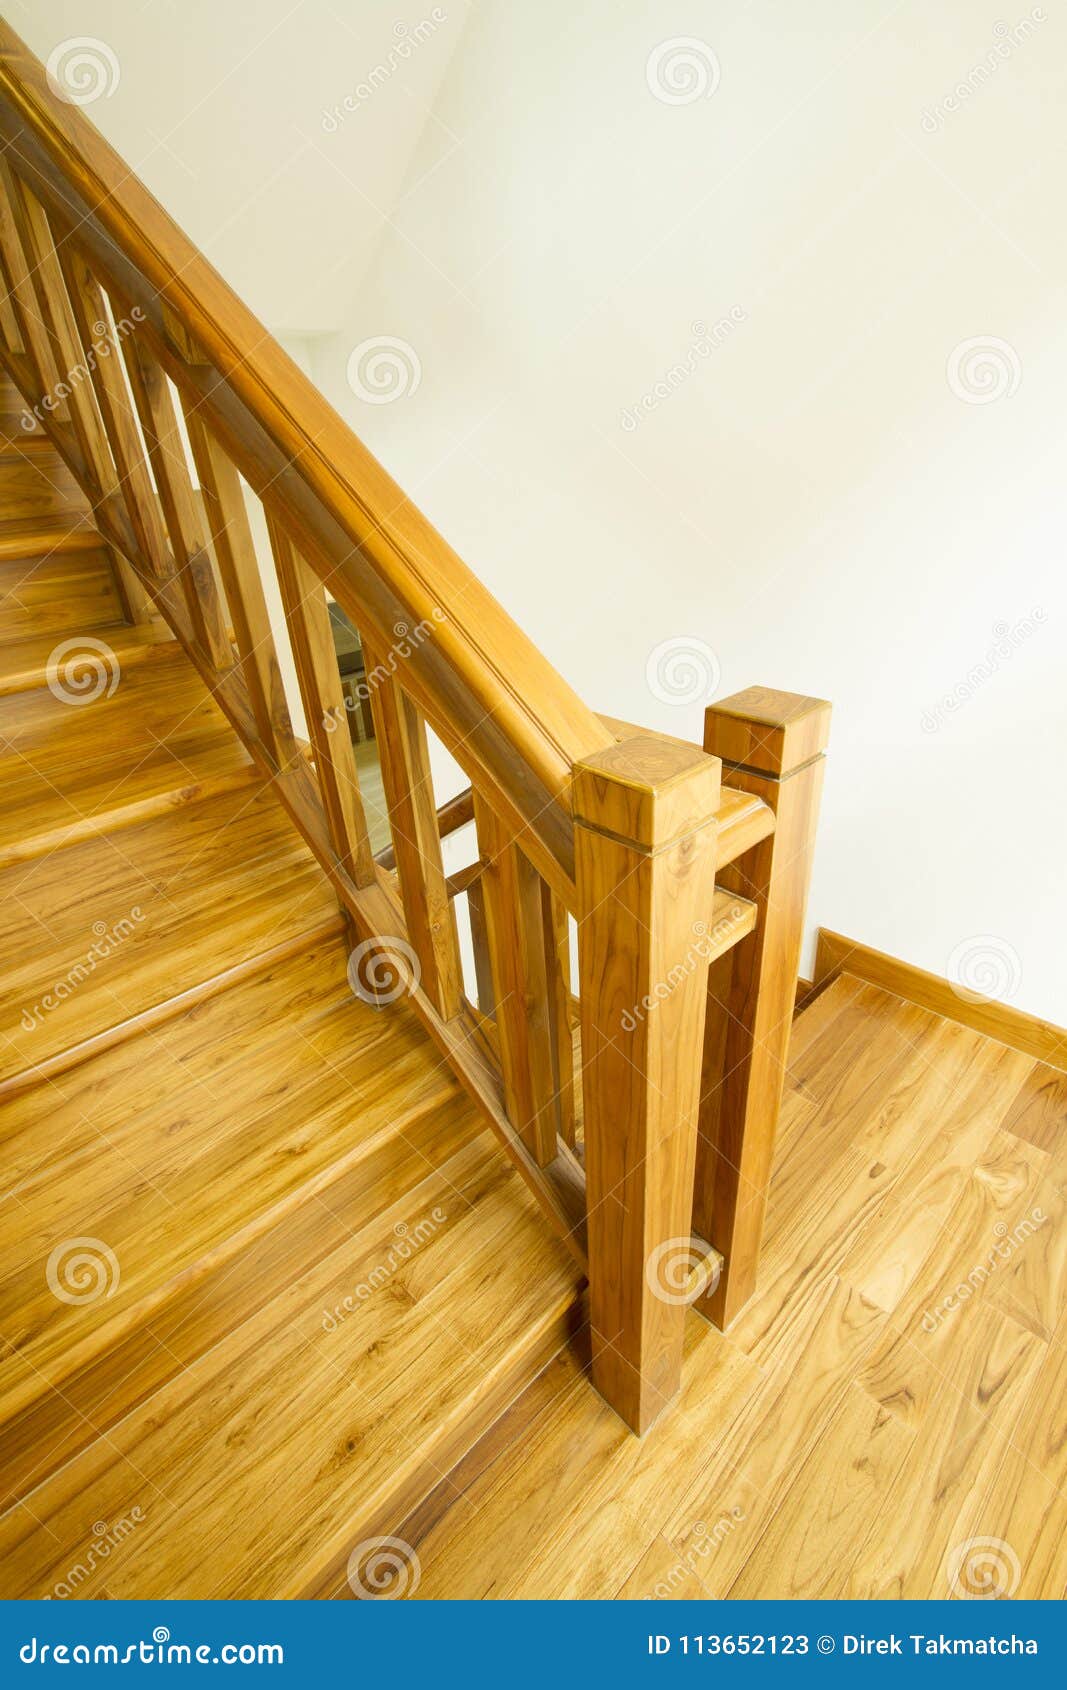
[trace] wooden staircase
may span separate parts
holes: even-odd
[[[725,1329],[754,1295],[830,713],[825,701],[756,687],[708,708],[702,747],[594,713],[535,648],[293,365],[9,29],[0,23],[0,413],[0,753],[9,801],[0,825],[0,926],[9,963],[0,987],[0,1133],[7,1160],[0,1406],[8,1489],[0,1546],[11,1595],[59,1590],[94,1520],[125,1532],[85,1573],[79,1594],[298,1595],[368,1584],[348,1558],[418,1506],[568,1338],[587,1328],[593,1384],[629,1428],[643,1436],[680,1394],[688,1308]],[[360,785],[330,631],[329,594],[359,632],[380,761],[383,814]],[[436,739],[468,783],[440,804],[431,747]],[[445,861],[464,829],[466,859]]]
[[[330,886],[179,647],[156,625],[123,625],[112,568],[49,448],[30,451],[12,430],[7,386],[0,474],[15,515],[2,523],[0,751],[6,796],[0,878],[4,971],[0,1068],[5,1197],[0,1215],[0,1412],[3,1488],[0,1558],[5,1595],[39,1596],[61,1588],[91,1551],[94,1522],[134,1521],[127,1549],[73,1575],[78,1595],[303,1595],[344,1565],[351,1547],[404,1515],[546,1363],[577,1315],[578,1275],[406,1005],[383,1014],[352,996],[340,915]],[[97,697],[48,686],[48,654],[62,644],[93,656],[105,644],[112,686],[78,665],[97,683]],[[95,943],[100,959],[74,978]]]

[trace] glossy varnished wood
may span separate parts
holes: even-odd
[[[434,1504],[397,1526],[421,1557],[420,1598],[951,1597],[958,1550],[974,1537],[1005,1543],[1006,1594],[1060,1599],[1067,1573],[1063,1448],[1065,1216],[1052,1186],[1067,1166],[1067,1100],[1056,1073],[1022,1054],[842,974],[796,1023],[759,1290],[726,1336],[690,1315],[679,1409],[638,1442],[584,1392],[582,1369],[569,1352],[437,1494]],[[1000,1243],[992,1273],[974,1275]]]

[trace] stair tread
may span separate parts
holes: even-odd
[[[4,518],[0,527],[0,560],[31,559],[43,553],[76,553],[101,548],[101,537],[86,513],[59,513],[35,518]]]
[[[56,537],[57,543],[49,544],[38,529],[39,546],[31,553],[18,548],[3,550],[3,540],[11,538],[5,527],[0,533],[0,637],[6,643],[53,634],[57,643],[65,636],[81,635],[120,621],[123,614],[110,563],[96,533],[74,529]],[[70,545],[73,534],[81,540],[88,532],[92,545]]]
[[[132,824],[162,810],[255,778],[254,766],[182,650],[173,642],[153,645],[148,638],[130,647],[136,661],[123,665],[122,644],[76,642],[71,649],[85,657],[72,680],[53,669],[53,684],[0,698],[0,772],[9,801],[0,817],[0,865],[26,860],[78,838]],[[73,690],[80,676],[89,693]]]
[[[335,938],[204,1005],[202,1010],[92,1060],[85,1068],[11,1100],[0,1114],[8,1197],[0,1207],[0,1323],[8,1350],[0,1361],[0,1424],[66,1380],[140,1321],[158,1316],[160,1305],[185,1279],[218,1267],[294,1200],[304,1201],[393,1138],[409,1133],[420,1114],[459,1095],[456,1081],[434,1059],[426,1036],[404,1004],[385,1017],[353,997],[346,982],[344,946]],[[86,1305],[56,1297],[42,1264],[66,1242],[83,1236],[101,1240],[118,1266],[110,1293]]]
[[[236,790],[109,835],[91,838],[36,859],[0,870],[0,950],[15,959],[0,987],[0,1092],[32,1071],[212,978],[337,916],[336,903],[324,875],[269,790],[263,784]]]
[[[5,640],[0,658],[0,698],[25,691],[31,691],[46,685],[48,666],[59,641],[54,633],[33,635],[19,640]],[[164,622],[154,621],[136,626],[120,622],[105,624],[94,629],[94,637],[103,641],[115,654],[123,670],[146,659],[158,645],[173,643],[173,637]]]
[[[341,1209],[322,1221],[335,1229],[329,1251],[282,1286],[272,1299],[34,1490],[29,1510],[15,1506],[0,1524],[0,1555],[8,1594],[43,1594],[66,1576],[93,1521],[135,1518],[138,1525],[80,1585],[77,1594],[278,1597],[302,1594],[366,1535],[363,1526],[406,1471],[421,1470],[498,1374],[571,1306],[577,1290],[574,1266],[487,1135],[481,1133],[354,1236]]]

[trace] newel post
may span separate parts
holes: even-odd
[[[709,970],[703,1090],[701,1101],[693,1225],[725,1259],[718,1284],[696,1307],[719,1327],[726,1328],[755,1290],[767,1191],[785,1075],[831,708],[827,701],[763,688],[751,688],[707,708],[704,741],[706,750],[721,758],[726,783],[761,797],[776,814],[775,831],[720,872],[719,885],[756,902],[758,914],[754,930]]]
[[[701,1248],[691,1229],[701,1049],[708,972],[706,935],[712,912],[720,762],[682,743],[638,737],[599,752],[575,766],[573,786],[593,1370],[594,1385],[634,1431],[644,1434],[679,1390],[687,1286]]]

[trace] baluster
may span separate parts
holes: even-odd
[[[117,336],[111,323],[109,302],[91,270],[69,241],[63,240],[57,250],[73,314],[90,369],[90,377],[119,479],[118,484],[140,557],[157,580],[165,580],[172,571],[158,503],[128,393],[124,383]]]
[[[558,1132],[570,1149],[576,1148],[574,1050],[571,1011],[572,998],[569,920],[566,906],[543,880],[540,885],[542,909],[543,938],[547,970],[549,1023]]]
[[[24,206],[18,181],[0,152],[0,247],[9,299],[13,308],[22,344],[36,387],[41,395],[48,394],[53,398],[53,415],[64,421],[70,414],[65,400],[58,398],[60,371],[39,298],[34,276],[35,262],[28,248]]]
[[[333,845],[340,865],[360,887],[374,883],[375,870],[358,783],[356,765],[347,728],[345,705],[330,623],[324,586],[294,547],[276,519],[268,513],[267,522],[322,799]]]
[[[195,406],[183,400],[187,432],[199,482],[204,512],[220,571],[256,730],[267,759],[283,769],[301,757],[292,728],[249,520],[237,470],[218,441],[203,423]]]
[[[482,1015],[488,1018],[495,1017],[495,993],[489,954],[483,889],[480,878],[469,886],[466,893],[474,963],[478,1007]]]
[[[133,394],[195,640],[211,668],[220,673],[233,667],[234,658],[212,558],[205,542],[205,521],[191,480],[173,398],[164,373],[136,333],[124,337],[122,347],[130,387]]]
[[[10,221],[5,239],[10,270],[24,277],[24,288],[14,297],[30,301],[23,339],[31,348],[31,362],[36,364],[39,392],[52,401],[47,411],[55,429],[55,417],[69,418],[73,441],[59,439],[65,458],[76,452],[78,476],[92,505],[118,534],[124,550],[107,543],[121,599],[130,622],[146,624],[153,617],[153,603],[130,561],[137,552],[137,541],[119,485],[119,476],[96,400],[87,354],[49,220],[42,206],[21,180],[4,168]],[[57,407],[54,402],[59,381],[70,395]]]
[[[643,1434],[674,1397],[680,1385],[686,1276],[694,1252],[690,1240],[707,967],[699,940],[713,908],[719,762],[678,741],[637,738],[613,746],[575,765],[574,786],[585,1153],[589,1226],[590,1300],[594,1384],[633,1430]]]
[[[551,999],[539,876],[492,808],[476,793],[475,813],[480,854],[488,861],[481,881],[506,1110],[516,1131],[539,1164],[544,1167],[558,1155],[559,1114],[556,1054],[554,1049]]]
[[[455,914],[445,880],[425,725],[415,706],[394,678],[391,664],[364,640],[367,680],[370,687],[381,771],[409,940],[418,960],[422,988],[443,1020],[452,1020],[462,1008],[462,981]]]
[[[697,1306],[718,1326],[726,1328],[753,1293],[793,1014],[799,958],[831,709],[825,701],[755,687],[711,706],[705,716],[705,748],[722,759],[730,786],[759,796],[776,814],[776,830],[721,871],[720,884],[757,904],[756,928],[711,971],[707,1008],[704,1094],[701,1106],[693,1225],[725,1258],[718,1284]]]

